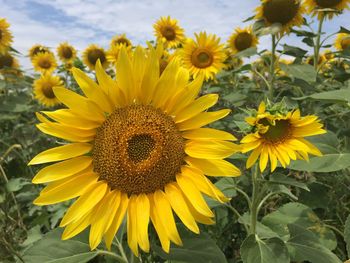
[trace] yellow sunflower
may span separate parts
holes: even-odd
[[[261,171],[264,171],[269,159],[271,172],[275,170],[278,160],[283,167],[289,166],[290,160],[302,159],[308,160],[308,153],[319,156],[323,154],[312,144],[303,137],[321,134],[326,132],[317,116],[311,115],[301,117],[299,109],[283,114],[272,114],[266,111],[264,102],[262,102],[255,117],[250,117],[246,118],[246,122],[250,124],[255,131],[247,135],[241,140],[243,153],[253,150],[248,159],[246,165],[248,169],[255,163],[260,155],[259,166]]]
[[[12,39],[13,39],[12,35],[9,29],[10,24],[4,18],[0,18],[0,54],[3,54],[7,52],[12,43]]]
[[[33,85],[35,98],[43,105],[48,107],[52,107],[57,105],[61,103],[60,102],[56,97],[53,91],[54,87],[59,87],[64,88],[63,83],[63,81],[58,76],[54,76],[48,73],[43,73],[40,78],[34,81]]]
[[[125,34],[120,34],[122,35],[118,35],[112,38],[110,45],[111,48],[115,46],[125,45],[127,47],[132,46],[132,45],[131,41],[127,38]]]
[[[51,51],[46,47],[42,45],[38,44],[37,44],[33,46],[32,46],[29,51],[29,54],[28,54],[31,60],[39,53],[46,53],[44,52],[50,53]]]
[[[121,49],[122,45],[112,45],[108,51],[107,50],[106,57],[107,61],[115,65],[117,63],[119,54]],[[129,46],[126,46],[126,50],[129,56],[131,53],[132,48],[129,44]]]
[[[156,36],[158,41],[162,43],[164,43],[165,47],[171,48],[175,48],[182,44],[185,39],[184,30],[178,25],[178,21],[176,19],[172,19],[169,15],[168,17],[162,17],[154,24],[155,36]]]
[[[61,43],[57,48],[57,52],[58,56],[62,62],[67,63],[69,63],[73,61],[76,57],[76,55],[77,53],[75,48],[67,43],[68,42],[63,42],[65,43]]]
[[[252,27],[248,27],[243,29],[239,28],[236,28],[235,31],[230,37],[228,41],[228,46],[231,50],[233,54],[235,54],[242,51],[252,47],[256,47],[258,43],[258,39],[254,33],[252,31]]]
[[[264,20],[267,26],[269,26],[276,23],[281,25],[280,36],[284,33],[289,33],[291,28],[294,26],[301,26],[303,23],[303,16],[305,9],[302,4],[300,0],[263,0],[260,6],[256,8],[256,14],[255,18]]]
[[[104,49],[94,44],[88,46],[83,53],[83,60],[84,64],[88,66],[90,70],[94,70],[95,68],[95,64],[99,59],[102,64],[103,68],[105,68],[105,70],[108,66],[107,55]]]
[[[349,7],[350,0],[305,0],[304,6],[305,5],[308,12],[309,13],[313,16],[317,15],[319,20],[323,16],[327,17],[331,20],[336,13],[341,12],[345,9],[348,9]],[[328,10],[330,11],[318,11],[318,9],[334,9],[334,11]]]
[[[318,63],[317,62],[318,67],[320,67],[324,66],[327,61],[327,59],[325,55],[324,54],[320,54],[319,56]],[[307,58],[305,62],[310,65],[314,66],[314,56],[312,55],[308,57]]]
[[[338,36],[337,37],[335,41],[335,48],[340,51],[348,49],[350,46],[350,34],[344,33],[340,33],[336,35]]]
[[[90,249],[95,249],[104,237],[108,249],[125,215],[127,219],[127,240],[132,251],[138,256],[138,247],[147,252],[150,248],[148,233],[148,227],[150,219],[158,234],[163,249],[168,253],[171,241],[178,245],[182,244],[174,219],[173,211],[188,228],[195,233],[200,232],[197,223],[212,224],[214,215],[202,197],[203,193],[221,202],[229,200],[204,176],[238,176],[241,172],[233,165],[223,159],[240,150],[239,146],[231,142],[236,138],[227,132],[202,127],[228,115],[231,110],[206,111],[218,101],[218,95],[210,94],[197,98],[203,79],[199,78],[189,83],[189,72],[179,66],[178,60],[173,60],[159,77],[158,57],[154,49],[147,52],[138,46],[132,56],[128,56],[123,46],[118,57],[116,80],[111,79],[105,72],[99,60],[96,65],[96,75],[99,85],[78,69],[73,68],[73,75],[85,95],[84,97],[64,88],[54,88],[54,94],[68,108],[44,113],[51,121],[42,115],[37,115],[41,123],[36,125],[42,132],[69,141],[66,145],[53,148],[40,153],[30,161],[29,165],[57,162],[40,170],[33,179],[33,183],[48,183],[34,203],[38,205],[48,205],[79,197],[68,210],[59,225],[65,228],[62,239],[71,238],[90,226]]]
[[[195,35],[196,40],[188,39],[185,43],[182,50],[178,52],[180,58],[182,59],[184,67],[186,67],[194,78],[196,78],[199,76],[204,76],[205,80],[213,79],[216,74],[225,66],[224,62],[226,58],[226,53],[223,44],[220,44],[220,39],[216,35],[212,34],[207,35],[206,32],[201,32]]]
[[[57,63],[53,53],[49,52],[40,52],[32,58],[32,63],[35,71],[43,73],[47,72],[50,73],[54,71],[57,67]]]

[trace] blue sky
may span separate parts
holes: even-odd
[[[38,43],[54,48],[61,42],[68,41],[81,51],[91,43],[95,43],[107,48],[110,40],[114,35],[124,33],[136,44],[143,44],[148,40],[154,39],[152,24],[160,17],[169,15],[179,20],[180,26],[184,28],[188,36],[192,37],[194,32],[205,30],[210,33],[216,33],[224,42],[237,26],[244,26],[250,24],[241,22],[254,14],[254,8],[259,5],[260,0],[174,0],[101,0],[97,1],[87,0],[0,0],[0,17],[4,17],[11,23],[11,30],[14,35],[14,48],[25,54],[32,45]],[[341,25],[346,26],[350,20],[350,11],[346,11],[343,15],[326,22],[324,30],[327,33],[332,33],[337,31]],[[299,39],[291,36],[281,42],[306,48]],[[263,49],[269,47],[269,36],[261,38],[259,47]],[[26,58],[21,58],[22,65],[29,67],[29,63]]]

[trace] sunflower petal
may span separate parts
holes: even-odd
[[[137,228],[137,197],[136,195],[132,195],[129,200],[128,210],[127,215],[127,241],[130,248],[135,255],[138,256],[138,249]]]
[[[210,128],[200,128],[196,129],[190,130],[182,132],[182,137],[193,140],[224,140],[233,141],[237,140],[234,135],[231,134],[227,132]]]
[[[148,252],[149,252],[150,247],[148,235],[148,227],[150,215],[150,205],[148,197],[144,194],[139,194],[136,201],[137,223],[137,239],[140,247],[143,251]]]
[[[231,142],[221,141],[188,141],[185,146],[185,153],[192,157],[196,158],[211,159],[221,159],[226,158],[230,156],[235,152],[237,152],[240,150],[240,146],[235,144]]]
[[[209,160],[203,159],[199,159],[190,157],[186,157],[186,162],[191,166],[193,166],[203,171],[203,173],[209,176],[239,176],[241,173],[239,169],[229,162],[224,160],[216,159]]]

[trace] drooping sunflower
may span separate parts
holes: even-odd
[[[335,41],[335,45],[334,43],[336,49],[342,51],[348,49],[350,46],[350,34],[344,33],[338,33]]]
[[[0,54],[0,70],[11,69],[18,69],[19,65],[17,59],[9,53],[7,52],[8,53]]]
[[[162,43],[168,48],[175,48],[182,44],[185,39],[184,30],[178,25],[178,21],[176,19],[172,19],[169,15],[168,17],[161,17],[159,20],[158,19],[154,25],[155,35],[156,36],[158,41]]]
[[[267,166],[269,159],[271,172],[275,170],[278,160],[283,167],[289,166],[290,160],[302,159],[308,161],[308,154],[312,154],[318,156],[322,155],[318,148],[305,139],[304,137],[322,134],[326,132],[317,116],[309,115],[302,117],[299,109],[291,111],[286,114],[272,113],[266,112],[265,104],[263,101],[259,107],[256,116],[246,118],[246,122],[253,127],[254,132],[245,136],[241,141],[242,145],[242,152],[248,152],[253,150],[248,159],[246,165],[249,169],[257,160],[260,156],[259,164],[260,170],[264,171]]]
[[[29,49],[29,54],[28,54],[31,60],[38,54],[41,53],[49,53],[51,52],[48,48],[44,46],[39,44],[36,44]]]
[[[337,13],[341,12],[345,9],[348,9],[349,7],[350,0],[305,0],[304,6],[305,5],[308,12],[309,13],[313,16],[317,15],[318,19],[321,19],[323,15],[327,18],[332,19],[334,15],[337,15]],[[320,9],[334,9],[334,11],[328,10],[330,11],[317,11]]]
[[[279,33],[281,36],[285,33],[289,33],[291,28],[295,26],[301,26],[303,23],[303,14],[305,13],[305,9],[302,4],[301,0],[263,0],[260,6],[256,8],[256,14],[255,18],[264,20],[266,25],[269,26],[277,23],[281,25],[281,29]]]
[[[243,29],[239,28],[236,28],[232,35],[230,37],[228,41],[228,46],[231,50],[233,54],[240,52],[249,48],[256,47],[258,44],[258,39],[256,35],[253,32],[251,27],[248,27]]]
[[[71,45],[66,42],[59,44],[59,46],[57,48],[57,52],[58,56],[62,62],[67,63],[69,63],[73,61],[76,57],[77,52],[75,48]]]
[[[48,107],[52,107],[57,105],[61,103],[60,102],[56,97],[53,91],[53,89],[57,87],[64,88],[63,82],[60,78],[60,77],[52,75],[48,73],[43,73],[40,78],[34,81],[33,85],[33,89],[35,98],[43,105]]]
[[[104,69],[105,67],[105,70],[108,66],[107,56],[105,50],[101,47],[98,46],[94,44],[92,44],[88,46],[83,53],[83,61],[85,65],[87,65],[90,70],[94,70],[97,61],[100,60],[101,63]]]
[[[12,35],[9,29],[10,24],[4,18],[0,18],[0,54],[3,54],[7,52],[9,48],[12,43],[13,39]]]
[[[40,52],[32,58],[32,63],[35,71],[43,73],[50,73],[54,71],[57,67],[57,63],[53,53],[49,52]]]
[[[126,37],[126,34],[120,34],[122,35],[118,35],[112,38],[110,45],[111,49],[112,48],[115,46],[125,45],[127,47],[131,47],[132,45],[131,41]]]
[[[196,222],[207,224],[213,223],[213,214],[202,197],[203,193],[221,202],[229,200],[204,176],[237,176],[241,173],[235,166],[223,159],[240,150],[239,146],[231,142],[235,139],[231,134],[202,126],[223,118],[230,112],[226,109],[212,112],[205,111],[217,102],[218,95],[210,94],[197,98],[204,78],[199,78],[189,83],[189,72],[180,66],[177,60],[172,60],[160,77],[158,59],[155,49],[146,52],[143,48],[137,47],[132,56],[128,56],[123,46],[118,57],[116,80],[107,75],[99,61],[96,65],[96,75],[99,85],[78,69],[73,69],[73,75],[85,95],[84,97],[64,88],[54,88],[54,95],[69,108],[45,113],[52,121],[41,115],[37,115],[41,123],[36,126],[43,132],[70,142],[65,145],[44,151],[33,158],[29,164],[55,163],[40,170],[33,179],[33,183],[49,183],[34,202],[38,205],[48,205],[79,197],[67,211],[59,226],[65,227],[62,238],[71,238],[90,226],[90,249],[96,248],[104,237],[108,249],[125,215],[127,219],[127,240],[132,251],[138,256],[138,246],[144,251],[149,251],[148,227],[150,219],[157,232],[163,249],[168,252],[171,241],[178,245],[182,243],[176,227],[173,210],[188,228],[195,233],[200,232]]]
[[[195,40],[189,38],[185,43],[183,47],[178,53],[183,62],[184,67],[186,67],[194,78],[196,78],[201,75],[204,76],[205,80],[211,79],[225,66],[224,62],[226,58],[226,53],[223,44],[220,44],[220,38],[213,34],[209,34],[208,36],[206,32],[200,32],[199,34],[195,34]]]

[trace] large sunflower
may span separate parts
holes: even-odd
[[[49,53],[51,52],[48,48],[44,46],[39,44],[36,44],[30,48],[28,54],[31,60],[38,54],[41,53],[45,53],[45,52]]]
[[[58,76],[54,76],[48,73],[44,73],[40,78],[34,81],[33,85],[35,98],[42,104],[48,107],[52,107],[56,105],[60,104],[60,102],[56,97],[53,91],[53,88],[58,87],[62,87],[63,89],[63,82]]]
[[[76,57],[76,55],[77,53],[75,48],[67,43],[68,42],[63,42],[65,43],[61,43],[57,48],[57,52],[58,56],[61,60],[61,61],[65,63],[69,63],[73,61]]]
[[[127,38],[125,34],[120,34],[122,35],[118,35],[112,38],[110,45],[111,48],[115,46],[125,45],[127,47],[132,46],[132,45],[131,41]]]
[[[331,20],[335,14],[344,10],[345,9],[349,8],[349,6],[350,0],[305,0],[304,6],[305,5],[309,14],[310,12],[313,16],[317,15],[319,20],[323,16],[327,17]],[[334,9],[334,11],[318,11],[318,9]]]
[[[52,121],[39,114],[40,123],[36,126],[43,132],[68,141],[66,145],[53,148],[39,154],[31,160],[30,165],[57,162],[40,170],[33,179],[33,183],[49,183],[34,202],[38,205],[48,205],[79,197],[67,211],[59,226],[65,227],[62,238],[67,240],[90,226],[90,249],[96,248],[103,238],[110,249],[113,238],[125,216],[127,217],[127,237],[130,248],[137,256],[139,247],[147,252],[149,248],[148,227],[150,218],[157,232],[164,251],[169,251],[170,241],[181,245],[173,214],[173,210],[180,219],[191,231],[198,233],[199,229],[196,222],[207,224],[213,223],[213,214],[202,197],[203,193],[221,202],[229,200],[204,176],[237,176],[241,173],[235,166],[223,159],[241,149],[231,141],[236,140],[231,134],[214,129],[202,127],[227,115],[230,111],[226,109],[212,112],[205,111],[217,102],[218,95],[210,94],[197,98],[203,79],[199,78],[189,83],[189,72],[180,67],[177,59],[170,63],[160,77],[158,59],[155,49],[146,53],[143,48],[137,47],[132,56],[128,56],[124,47],[121,48],[117,64],[117,79],[113,80],[105,72],[99,61],[96,65],[96,75],[99,85],[78,69],[73,69],[73,75],[85,95],[84,97],[64,88],[54,88],[54,95],[69,108],[45,113]]]
[[[188,69],[194,79],[199,76],[204,76],[206,80],[211,79],[225,66],[224,62],[226,58],[226,53],[223,44],[220,44],[220,38],[217,38],[216,35],[207,35],[205,31],[195,35],[196,40],[188,39],[185,43],[182,50],[178,52],[179,55],[183,61],[184,66]]]
[[[12,43],[12,35],[9,29],[9,23],[4,18],[0,18],[0,54],[3,54],[7,52],[9,48]]]
[[[165,47],[171,48],[175,48],[182,44],[185,39],[184,30],[178,25],[178,21],[175,19],[170,18],[170,16],[166,17],[161,17],[154,25],[155,34],[159,42],[164,43]]]
[[[103,68],[105,68],[105,70],[108,66],[107,56],[105,50],[101,47],[98,46],[94,44],[92,44],[87,47],[83,53],[83,60],[84,64],[88,66],[90,70],[94,70],[95,68],[95,64],[99,59],[102,64]]]
[[[262,102],[255,117],[249,117],[245,120],[254,128],[254,133],[248,134],[241,140],[242,146],[242,152],[248,152],[253,150],[248,159],[246,165],[248,169],[255,163],[260,156],[259,166],[261,171],[264,171],[270,159],[270,164],[271,172],[275,170],[278,160],[284,168],[289,164],[291,160],[301,159],[308,160],[308,153],[319,156],[323,154],[312,144],[303,138],[305,137],[326,133],[317,116],[311,115],[301,117],[299,109],[283,114],[271,114],[265,110],[265,104]]]
[[[300,0],[263,0],[260,6],[256,8],[256,19],[263,19],[268,27],[269,26],[276,23],[281,25],[280,36],[284,33],[289,33],[291,28],[294,26],[301,26],[303,23],[303,16],[305,9],[302,4]]]
[[[32,58],[32,63],[35,71],[43,73],[50,73],[54,71],[57,67],[57,63],[53,53],[49,52],[40,52]]]
[[[334,43],[336,49],[341,51],[344,50],[348,49],[350,46],[350,34],[344,33],[338,33],[335,41],[335,45]]]
[[[228,41],[228,46],[231,50],[233,54],[235,54],[242,51],[252,47],[256,47],[258,43],[258,39],[254,33],[252,31],[252,27],[248,27],[243,29],[239,28],[236,28],[235,31],[230,37]]]

